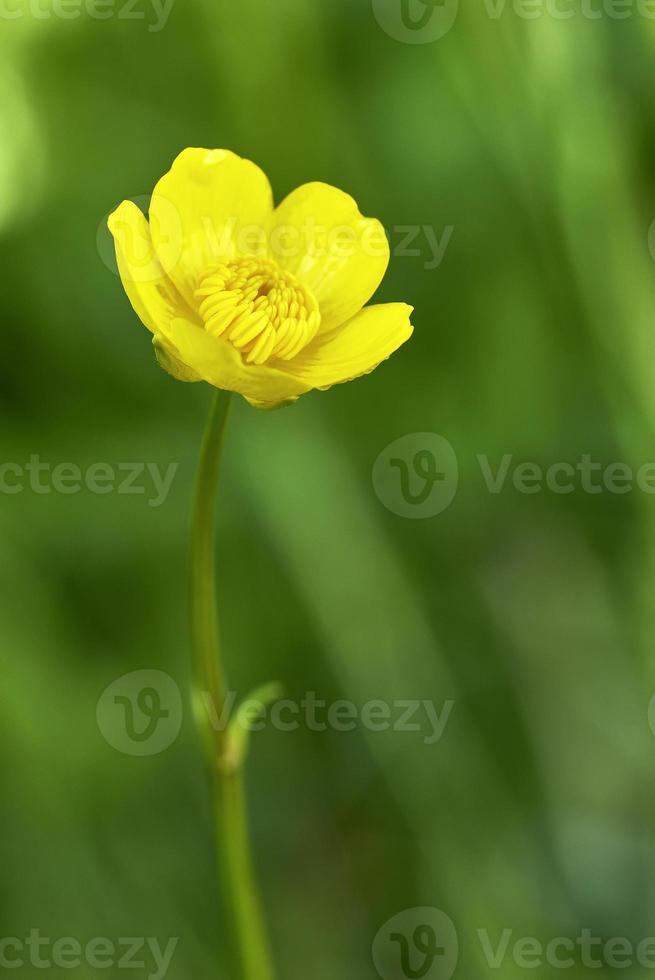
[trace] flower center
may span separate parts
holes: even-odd
[[[321,318],[318,304],[311,292],[303,287],[292,274],[283,270],[270,258],[244,257],[213,265],[203,272],[199,279],[195,294],[206,330],[214,336],[222,336],[242,352],[248,363],[263,364],[271,358],[291,359],[313,339],[319,329]]]

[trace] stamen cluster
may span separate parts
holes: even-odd
[[[321,320],[318,303],[310,291],[302,286],[292,274],[284,270],[272,259],[258,257],[244,257],[211,266],[200,276],[195,294],[206,329],[211,335],[224,337],[243,353],[247,363],[262,364],[273,358],[288,360],[294,357],[317,335]]]

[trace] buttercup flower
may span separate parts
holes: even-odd
[[[159,362],[172,376],[185,381],[203,380],[221,389],[239,392],[252,404],[267,409],[293,401],[310,389],[324,389],[370,372],[411,336],[411,307],[401,303],[365,306],[381,282],[389,261],[389,246],[381,223],[362,216],[350,195],[324,183],[309,183],[294,190],[275,210],[269,180],[255,164],[228,151],[191,148],[182,152],[152,193],[148,221],[134,203],[125,200],[109,218],[122,282],[135,312],[151,333]]]

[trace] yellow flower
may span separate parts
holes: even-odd
[[[323,389],[370,372],[411,336],[411,307],[401,303],[364,307],[381,282],[389,261],[389,248],[382,224],[362,216],[350,195],[324,183],[310,183],[297,188],[274,210],[269,180],[256,165],[228,151],[191,148],[182,152],[152,193],[148,221],[134,203],[125,200],[109,218],[122,283],[135,312],[151,332],[159,363],[176,378],[187,381],[203,380],[221,389],[239,392],[257,407],[270,408],[292,401],[311,389]]]

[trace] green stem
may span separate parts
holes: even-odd
[[[229,393],[217,391],[213,401],[203,442],[198,470],[192,526],[191,599],[195,684],[194,694],[196,713],[203,733],[209,764],[219,865],[227,904],[232,918],[230,933],[234,936],[241,980],[274,980],[274,973],[252,862],[241,765],[228,763],[228,729],[223,725],[212,725],[212,719],[225,719],[227,683],[220,651],[216,605],[215,530],[215,500],[221,453],[230,401]]]

